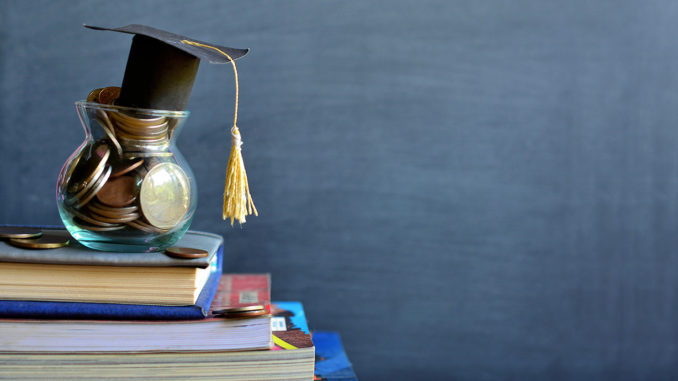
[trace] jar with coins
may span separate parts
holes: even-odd
[[[68,159],[59,174],[57,188],[57,203],[61,219],[72,236],[86,246],[98,250],[139,252],[163,250],[176,242],[188,229],[197,206],[197,188],[193,173],[174,143],[183,124],[189,115],[189,111],[166,111],[117,106],[105,100],[110,95],[98,88],[95,96],[76,103],[76,108],[86,134],[85,140]]]

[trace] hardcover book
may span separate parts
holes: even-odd
[[[23,303],[28,301],[51,302],[65,302],[171,306],[199,306],[202,311],[209,305],[220,273],[223,253],[223,239],[217,235],[201,232],[187,232],[178,244],[184,246],[202,249],[210,253],[206,258],[185,260],[171,258],[161,252],[149,253],[115,253],[94,251],[74,242],[68,247],[51,250],[31,250],[14,247],[4,242],[0,242],[0,300],[14,300],[22,303],[3,303],[0,307],[0,314],[21,308],[28,309],[47,306],[47,304]],[[78,306],[66,306],[58,303],[53,305],[70,309]],[[66,230],[57,230],[65,235]],[[101,309],[105,306],[93,307]],[[50,311],[56,310],[50,306]]]

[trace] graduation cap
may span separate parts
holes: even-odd
[[[201,59],[216,64],[231,63],[235,74],[235,108],[233,125],[231,129],[232,145],[226,172],[226,180],[223,201],[223,219],[238,220],[242,225],[247,214],[258,214],[251,197],[241,152],[242,140],[237,124],[238,86],[238,77],[234,61],[248,53],[249,49],[237,49],[207,43],[143,25],[132,24],[117,28],[109,28],[85,25],[89,29],[113,31],[135,35],[133,39],[119,96],[115,103],[117,105],[137,108],[182,111],[186,108]]]
[[[201,59],[216,64],[228,63],[247,54],[250,49],[237,49],[208,43],[143,25],[133,24],[117,28],[112,28],[84,25],[86,28],[134,34],[119,97],[115,104],[122,106],[166,110],[185,110],[190,96]]]

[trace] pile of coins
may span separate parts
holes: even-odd
[[[73,223],[83,229],[95,232],[106,232],[122,230],[143,233],[164,234],[182,222],[189,211],[191,192],[189,178],[179,165],[170,149],[171,125],[174,121],[163,117],[126,114],[123,109],[93,107],[87,109],[94,142],[87,145],[71,163],[65,175],[65,192],[64,202],[72,216]],[[86,99],[90,102],[112,104],[119,95],[119,87],[109,87],[93,90]]]
[[[70,241],[67,233],[63,231],[50,231],[44,232],[40,229],[27,227],[4,226],[6,227],[0,227],[0,238],[17,247],[32,249],[51,249],[63,247],[68,245]]]

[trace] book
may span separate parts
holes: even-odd
[[[301,302],[275,302],[270,305],[273,316],[268,318],[268,339],[274,343],[271,347],[261,350],[227,350],[219,349],[142,351],[121,350],[112,352],[93,352],[84,350],[69,352],[10,351],[5,344],[0,344],[0,378],[15,379],[19,378],[38,379],[84,379],[88,378],[125,380],[150,379],[236,380],[312,380],[315,360],[315,348],[311,339]],[[193,335],[194,346],[209,338]],[[239,324],[245,324],[259,318],[242,319]]]
[[[212,274],[221,272],[220,264],[223,253],[223,238],[217,235],[203,232],[188,231],[176,245],[203,249],[209,252],[208,258],[184,260],[168,257],[161,252],[147,253],[117,253],[93,251],[73,241],[70,246],[52,250],[30,250],[15,247],[0,241],[0,300],[104,303],[177,306],[196,305]],[[64,229],[52,230],[61,234],[68,234]]]
[[[354,372],[351,364],[345,352],[341,341],[340,336],[337,332],[321,331],[314,331],[312,334],[312,339],[316,349],[316,359],[314,375],[316,380],[329,381],[358,381],[357,377]]]
[[[223,245],[220,246],[216,253],[217,265],[210,275],[195,303],[190,305],[178,306],[150,305],[106,303],[41,301],[19,300],[0,300],[0,318],[14,317],[19,318],[48,319],[95,319],[112,320],[116,319],[137,320],[183,320],[200,319],[207,316],[222,275],[223,253]],[[239,283],[237,287],[241,287]]]
[[[246,319],[229,319],[212,316],[205,319],[177,321],[87,320],[0,319],[0,352],[35,353],[45,352],[60,353],[130,351],[135,352],[172,351],[192,351],[266,349],[272,345],[270,315]],[[255,303],[270,306],[270,278],[268,274],[253,274],[251,275],[226,275],[221,278],[211,308],[220,309],[231,307],[230,300],[237,300],[244,292]],[[249,283],[263,286],[254,290],[249,287],[241,287]]]

